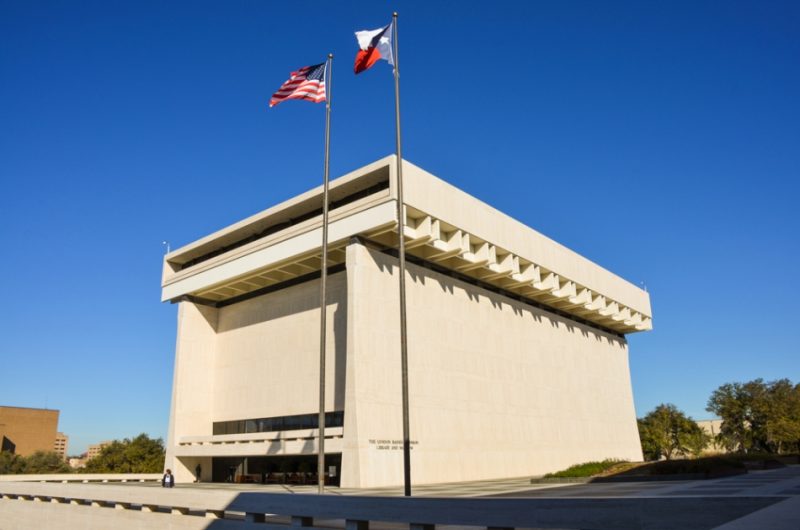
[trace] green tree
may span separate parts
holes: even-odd
[[[746,452],[752,447],[752,432],[750,428],[752,415],[751,400],[741,383],[728,383],[722,385],[713,392],[709,399],[706,410],[713,413],[722,420],[718,441],[728,450]]]
[[[713,438],[693,421],[691,421],[695,428],[690,428],[683,436],[684,454],[690,455],[696,458],[701,456]]]
[[[794,386],[787,378],[770,383],[767,390],[768,398],[766,417],[766,442],[769,447],[779,454],[785,451],[800,451],[800,384]]]
[[[98,456],[88,461],[83,471],[87,473],[160,473],[163,469],[165,454],[162,439],[151,439],[145,434],[141,434],[133,439],[116,440],[109,445],[103,448]]]
[[[695,422],[672,404],[661,404],[643,418],[638,420],[638,424],[643,453],[647,459],[658,459],[662,457],[669,460],[678,455],[699,454],[707,446],[709,438]]]
[[[24,458],[8,451],[0,451],[0,475],[9,474],[20,474],[25,472],[25,467],[26,463]]]
[[[779,453],[788,450],[798,450],[800,443],[800,385],[793,385],[789,379],[783,379],[766,383],[761,378],[744,383],[726,383],[713,392],[708,402],[707,409],[723,420],[718,438],[719,442],[729,450],[747,453],[752,451],[775,452]]]
[[[57,453],[53,452],[36,451],[25,459],[25,468],[24,472],[30,474],[44,474],[69,473],[73,470],[69,466]]]

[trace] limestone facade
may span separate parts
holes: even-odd
[[[609,458],[641,460],[629,372],[626,334],[651,328],[649,294],[595,264],[411,164],[404,162],[407,297],[412,481],[419,484],[541,474],[580,462]],[[242,476],[265,462],[277,463],[317,452],[317,428],[307,422],[319,409],[319,349],[320,189],[316,189],[166,255],[162,298],[179,304],[178,335],[166,466],[174,470],[179,481],[220,480],[230,462]],[[331,182],[330,254],[327,303],[326,409],[334,423],[326,428],[325,450],[343,487],[366,487],[402,484],[402,439],[397,244],[395,158],[389,157]]]

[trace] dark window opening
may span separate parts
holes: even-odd
[[[242,420],[226,421],[213,423],[213,435],[237,434],[308,429],[318,429],[318,413],[309,414]],[[343,427],[344,411],[325,412],[325,427]]]
[[[320,207],[298,215],[288,220],[276,223],[256,233],[190,260],[180,265],[178,270],[183,270],[222,254],[273,234],[312,218],[322,215],[323,211],[321,205]],[[350,194],[338,200],[330,201],[329,210],[333,210],[389,188],[390,184],[387,170],[385,179],[373,185]]]

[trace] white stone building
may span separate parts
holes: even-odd
[[[406,218],[408,337],[412,483],[419,484],[541,474],[580,462],[609,458],[642,459],[630,382],[626,334],[651,329],[651,311],[648,293],[408,162],[403,165]],[[164,259],[163,300],[179,303],[178,336],[166,466],[175,470],[178,481],[192,481],[199,470],[202,480],[269,479],[274,472],[313,471],[316,466],[319,363],[319,277],[321,257],[321,186],[168,254]],[[327,316],[326,457],[343,487],[366,487],[403,483],[401,390],[398,301],[395,157],[390,156],[332,181]]]

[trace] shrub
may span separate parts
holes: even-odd
[[[611,459],[605,459],[607,460],[590,462],[574,465],[564,470],[544,475],[544,478],[571,478],[590,477],[602,473],[619,464],[625,462],[621,460]]]

